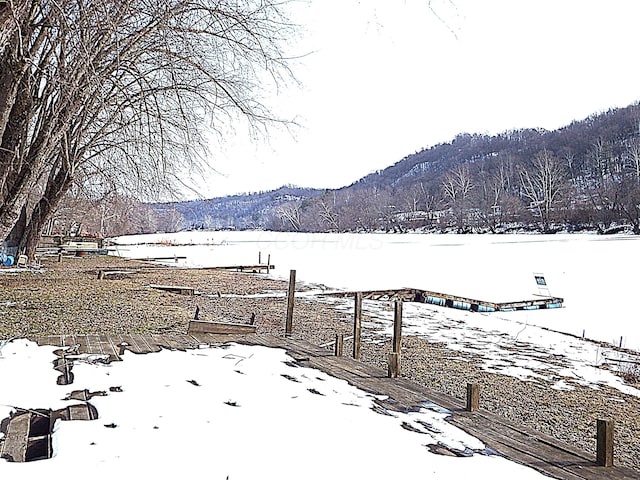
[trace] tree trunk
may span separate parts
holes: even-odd
[[[10,113],[5,123],[0,145],[0,238],[5,239],[14,227],[26,202],[29,191],[36,179],[36,172],[25,158],[26,152],[26,136],[33,106],[33,100],[30,89],[30,83],[27,77],[23,77],[19,84],[10,109]]]
[[[9,248],[17,248],[24,234],[26,228],[27,222],[27,210],[25,205],[21,211],[20,215],[16,223],[8,236],[5,241],[6,246]]]
[[[25,57],[24,45],[29,44],[29,37],[33,30],[30,24],[31,0],[12,0],[14,2],[0,3],[0,63],[1,67],[0,72],[0,139],[2,139],[9,120],[12,109],[22,83],[30,64]]]
[[[61,168],[54,177],[50,177],[44,194],[35,206],[32,212],[19,245],[18,250],[22,252],[32,260],[35,256],[36,250],[40,237],[41,231],[61,200],[72,184],[72,178],[66,169]]]

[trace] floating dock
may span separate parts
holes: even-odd
[[[352,297],[361,292],[363,299],[382,300],[400,300],[418,302],[431,304],[446,307],[477,312],[504,312],[522,310],[532,310],[556,308],[561,308],[565,299],[559,297],[541,297],[532,299],[506,302],[491,302],[426,290],[410,288],[403,289],[375,290],[357,292],[332,292],[321,294],[324,295],[338,297]]]

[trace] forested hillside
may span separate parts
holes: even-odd
[[[624,230],[640,233],[640,105],[635,105],[598,114],[554,131],[528,129],[509,131],[498,135],[460,134],[452,141],[411,154],[390,167],[367,176],[349,186],[335,190],[317,191],[289,188],[258,195],[237,196],[203,201],[154,206],[159,210],[174,208],[183,215],[185,227],[226,228],[264,228],[297,231],[396,231],[499,232],[528,230],[546,232],[562,230],[596,230],[603,233]]]
[[[286,211],[290,210],[290,205],[301,205],[306,201],[318,196],[323,191],[288,186],[284,186],[274,191],[238,195],[202,200],[156,204],[152,206],[155,211],[174,218],[180,216],[180,224],[183,228],[194,229],[228,229],[239,230],[269,228],[276,229],[287,227],[292,224],[299,228],[300,226],[295,219],[289,218],[284,222],[279,219],[286,216]]]

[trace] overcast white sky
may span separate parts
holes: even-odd
[[[367,174],[386,167],[419,150],[450,140],[462,132],[496,134],[510,129],[532,127],[554,129],[598,112],[640,101],[640,67],[637,50],[640,45],[640,2],[633,0],[327,0],[309,0],[295,5],[293,20],[305,27],[304,38],[291,47],[294,53],[314,52],[293,67],[302,87],[291,87],[269,100],[278,114],[297,120],[302,126],[292,134],[275,130],[268,141],[252,142],[239,133],[238,138],[228,138],[223,148],[214,145],[212,163],[219,173],[209,177],[200,191],[204,198],[273,189],[285,184],[323,188],[335,188],[347,185]]]

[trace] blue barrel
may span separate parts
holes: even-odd
[[[3,262],[3,265],[8,267],[13,265],[14,263],[14,257],[10,255],[7,255]]]

